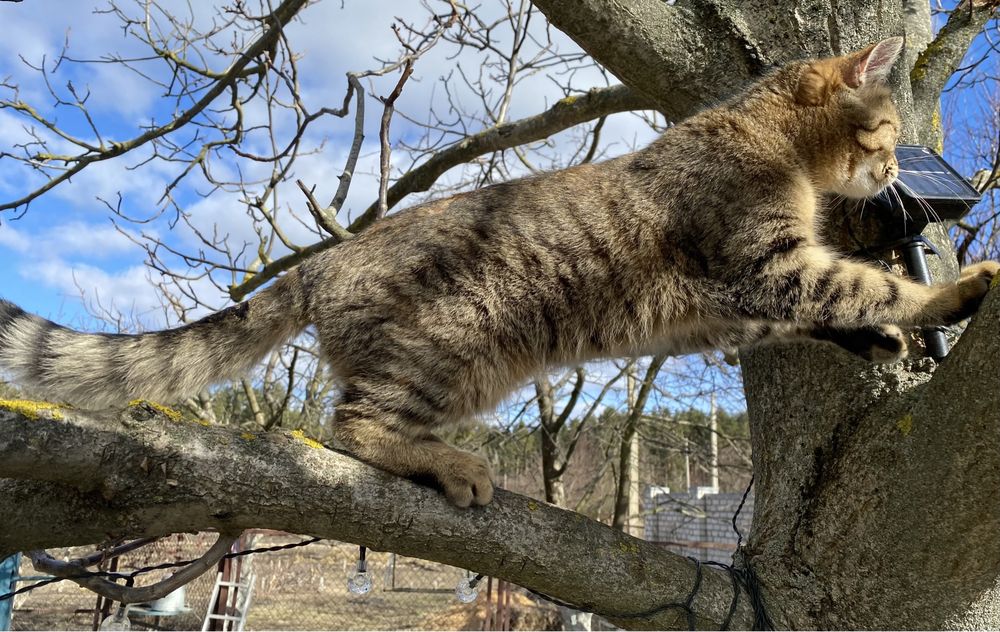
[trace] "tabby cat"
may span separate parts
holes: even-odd
[[[967,268],[957,283],[928,287],[836,254],[817,238],[824,193],[867,198],[894,181],[899,170],[893,151],[901,123],[884,82],[902,47],[902,38],[890,38],[847,56],[788,64],[722,105],[702,112],[669,129],[648,148],[614,159],[496,185],[417,206],[387,218],[349,242],[312,257],[248,301],[177,329],[134,335],[83,334],[61,327],[0,301],[0,365],[40,394],[91,407],[114,406],[135,398],[170,401],[246,371],[272,349],[312,323],[343,390],[334,418],[335,435],[357,457],[390,472],[436,484],[458,506],[489,503],[494,492],[486,461],[445,444],[432,433],[438,427],[490,409],[510,391],[547,367],[605,357],[665,352],[678,354],[796,336],[829,340],[873,361],[893,361],[907,352],[898,326],[931,326],[958,322],[975,312],[1000,264],[987,262]]]

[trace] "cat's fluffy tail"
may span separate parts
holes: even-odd
[[[15,381],[33,395],[90,408],[122,406],[135,398],[167,403],[196,393],[208,385],[243,374],[276,346],[298,333],[307,325],[304,296],[298,270],[293,270],[247,301],[178,328],[135,335],[79,333],[25,312],[12,303],[0,299],[0,368],[12,374]]]

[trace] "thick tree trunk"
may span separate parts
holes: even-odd
[[[922,358],[889,367],[872,366],[820,345],[800,344],[745,352],[743,369],[752,430],[757,501],[747,556],[762,580],[771,614],[780,625],[797,628],[889,628],[998,627],[1000,620],[996,587],[1000,574],[1000,505],[994,501],[1000,486],[1000,443],[995,425],[1000,419],[996,386],[1000,297],[996,292],[943,366]],[[570,5],[556,0],[534,0],[547,16],[629,85],[658,101],[665,113],[684,115],[748,80],[758,61],[779,62],[804,56],[846,52],[909,29],[907,40],[919,48],[904,57],[913,62],[930,41],[929,20],[919,11],[904,16],[898,0],[753,3],[730,0],[666,3],[655,0],[586,0]],[[925,84],[915,107],[907,68],[898,67],[892,77],[897,101],[906,122],[903,138],[936,145],[940,132],[933,123],[937,97],[927,98]],[[963,14],[939,60],[924,53],[927,77],[941,76],[935,64],[957,64],[956,51],[995,8],[995,3],[976,3],[977,9]],[[948,255],[934,267],[938,281],[947,280],[956,270],[944,230],[931,229],[935,240]]]
[[[757,484],[755,519],[747,554],[762,583],[765,601],[777,625],[797,628],[999,627],[1000,507],[1000,436],[996,377],[1000,372],[1000,293],[993,291],[949,358],[940,367],[925,358],[890,367],[873,367],[826,347],[801,343],[743,354]],[[692,562],[566,511],[500,491],[489,507],[460,511],[447,506],[440,496],[289,435],[244,436],[237,431],[169,420],[140,406],[115,419],[66,411],[62,422],[31,408],[0,413],[0,495],[6,502],[0,524],[0,556],[21,549],[97,542],[110,535],[142,536],[194,529],[268,527],[342,539],[483,571],[597,611],[628,627],[671,628],[688,625],[682,608],[699,575]],[[853,49],[905,29],[899,0],[808,0],[767,3],[732,0],[534,0],[551,20],[638,92],[651,98],[675,120],[732,92],[771,63]],[[951,65],[978,20],[984,21],[996,3],[979,1],[946,35],[951,41],[920,57],[926,65],[915,110],[908,68],[892,75],[910,139],[931,140],[937,64]],[[726,620],[733,594],[730,576],[709,567],[690,602],[696,626],[717,628]],[[746,594],[740,594],[732,627],[746,627],[752,621]]]

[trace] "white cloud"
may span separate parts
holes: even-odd
[[[130,321],[133,317],[144,327],[158,328],[164,324],[160,296],[148,279],[148,270],[143,266],[133,266],[114,272],[110,272],[89,264],[67,262],[59,258],[51,258],[19,266],[19,273],[25,278],[39,282],[69,298],[83,301],[91,307],[98,306],[127,315]]]
[[[77,296],[72,270],[89,296],[96,292],[126,309],[134,302],[140,311],[160,307],[141,267],[142,252],[104,221],[108,211],[94,198],[101,197],[113,203],[121,192],[126,214],[148,218],[155,213],[165,185],[179,172],[183,165],[153,161],[131,171],[128,167],[149,155],[146,147],[133,156],[96,163],[40,200],[30,213],[49,212],[49,226],[13,227],[9,222],[0,227],[0,245],[19,256],[19,272],[45,288]],[[351,3],[323,2],[310,5],[286,31],[296,50],[304,55],[298,64],[305,104],[311,109],[341,106],[346,85],[345,73],[379,66],[373,58],[392,59],[399,46],[389,27],[397,16],[422,24],[426,13],[420,4],[371,0]],[[37,62],[43,52],[57,54],[67,27],[72,27],[71,42],[74,55],[95,58],[110,52],[137,53],[136,43],[123,36],[115,18],[91,14],[98,1],[33,0],[32,6],[0,3],[6,36],[0,43],[0,53],[13,60],[20,52]],[[107,65],[73,66],[74,82],[93,88],[93,106],[117,139],[129,137],[163,105],[151,84],[126,70]],[[248,242],[252,258],[258,238],[240,195],[220,190],[205,198],[195,195],[209,190],[197,170],[176,195],[193,226],[205,236],[227,237],[234,252]],[[299,156],[292,176],[317,187],[316,197],[325,203],[333,197],[355,127],[352,114],[343,119],[327,117],[311,126],[303,144],[308,149],[326,142],[317,154]],[[399,111],[424,121],[432,105],[443,115],[448,110],[441,78],[454,67],[453,48],[442,44],[420,59],[397,105]],[[340,221],[357,216],[377,198],[379,101],[368,96],[364,149]],[[562,92],[544,73],[525,75],[516,88],[508,120],[536,114],[562,96]],[[629,115],[610,117],[601,136],[615,154],[625,151],[634,137],[641,146],[653,136],[643,122]],[[308,227],[287,217],[289,205],[311,227],[302,194],[292,185],[280,189],[282,227],[293,242],[302,246],[317,239]],[[196,255],[203,244],[183,221],[170,227],[171,210],[162,217],[136,229],[159,234],[171,247]],[[9,199],[38,184],[38,177],[14,164],[0,170],[0,196]],[[191,6],[196,20],[205,25],[220,5],[171,0],[166,5],[186,15]],[[5,148],[23,139],[19,120],[0,110],[0,142]],[[448,87],[473,113],[482,116],[482,105],[454,75]],[[393,119],[392,140],[419,138],[423,131],[400,115]],[[14,63],[15,80],[25,81],[25,97],[41,94],[41,102],[51,102],[39,88],[38,78]],[[575,72],[574,85],[581,89],[606,83],[598,70],[584,67]],[[213,174],[234,181],[238,163],[225,153],[220,159],[212,158]],[[270,166],[242,159],[238,170],[247,179],[267,177]],[[467,72],[478,75],[483,57],[468,47],[459,58]],[[392,74],[365,82],[376,94],[388,94],[399,75]],[[572,145],[573,133],[553,136],[549,155]],[[254,103],[245,107],[248,121],[265,122],[268,113]],[[578,51],[574,43],[554,29],[550,32],[562,52]],[[398,148],[393,153],[393,167],[408,167],[412,157]],[[445,174],[441,182],[458,182],[466,166],[459,166]],[[508,47],[510,35],[501,28],[494,30],[495,45]],[[250,150],[269,153],[259,134]],[[533,23],[539,39],[544,40],[541,15]],[[220,296],[215,287],[203,286],[207,296]],[[67,150],[65,141],[55,141],[54,150]],[[494,3],[484,3],[483,11],[496,11]],[[220,60],[208,58],[209,66],[222,67]],[[285,134],[278,142],[287,142],[287,123],[280,125]],[[481,124],[471,122],[469,132],[476,132]],[[414,204],[412,197],[399,207]]]
[[[67,257],[75,255],[98,259],[119,255],[137,249],[131,240],[113,227],[110,223],[93,225],[78,220],[56,225],[44,233],[36,234],[8,225],[0,229],[0,245],[23,255]]]

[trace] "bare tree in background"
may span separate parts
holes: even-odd
[[[32,169],[34,189],[0,204],[5,215],[36,211],[30,203],[99,164],[125,160],[136,169],[167,166],[172,175],[157,212],[195,239],[196,248],[141,227],[155,218],[132,211],[126,198],[103,201],[141,248],[175,322],[242,298],[310,255],[350,239],[413,194],[439,194],[599,158],[609,149],[600,142],[610,116],[635,110],[660,127],[733,92],[775,62],[848,51],[890,34],[908,34],[907,68],[892,77],[911,140],[937,146],[944,132],[938,102],[944,90],[997,89],[989,51],[962,67],[968,45],[984,29],[996,35],[995,0],[965,0],[941,18],[947,24],[935,35],[927,3],[890,1],[786,2],[751,6],[729,0],[665,3],[658,0],[503,2],[495,13],[454,2],[429,3],[423,24],[397,24],[398,57],[347,74],[343,95],[334,104],[307,102],[290,31],[297,15],[309,19],[307,0],[286,0],[276,5],[236,2],[206,22],[150,2],[107,9],[146,52],[91,61],[130,67],[163,90],[154,119],[129,139],[113,139],[89,113],[87,88],[53,80],[59,65],[84,63],[69,52],[39,64],[59,113],[75,112],[70,128],[8,81],[0,106],[27,122],[25,142],[0,150],[0,165]],[[719,569],[697,569],[688,561],[578,515],[501,491],[493,506],[459,513],[434,495],[293,435],[261,432],[300,417],[321,431],[335,385],[319,367],[316,343],[307,335],[275,353],[253,380],[223,392],[240,406],[242,429],[179,423],[142,404],[115,417],[44,408],[0,411],[6,431],[0,438],[0,492],[11,503],[0,536],[0,553],[216,527],[223,536],[202,562],[208,568],[229,538],[248,527],[268,527],[335,538],[454,564],[503,578],[606,615],[625,627],[677,628],[688,625],[748,627],[755,620],[747,589]],[[995,627],[1000,509],[990,500],[1000,484],[995,377],[1000,356],[1000,297],[993,292],[944,366],[922,359],[890,367],[873,367],[816,346],[790,345],[742,353],[758,489],[755,523],[742,563],[755,569],[772,619],[786,627]],[[439,83],[447,105],[411,112],[401,104],[428,54],[455,53],[455,69]],[[352,141],[335,180],[307,181],[297,170],[325,148],[316,126],[340,118]],[[235,240],[226,226],[208,232],[189,210],[198,193],[242,205],[253,240]],[[392,146],[390,134],[380,134],[380,167],[369,175],[357,171],[366,151],[365,122],[379,120],[382,133],[403,116],[427,130],[421,138]],[[994,196],[954,232],[963,258],[993,253]],[[981,191],[996,189],[996,119],[992,138],[968,145],[968,156]],[[536,112],[514,118],[522,81],[540,73],[551,77],[553,99]],[[186,403],[191,414],[223,421],[237,406],[219,407],[217,391]],[[551,383],[535,384],[540,417],[556,423],[564,414]],[[364,209],[348,217],[344,200],[365,176],[379,186]],[[127,600],[141,600],[121,587],[87,580],[88,587]],[[66,575],[80,570],[33,553],[46,571]],[[557,27],[581,47],[561,50],[552,42]],[[941,280],[955,273],[953,256],[935,270]],[[950,252],[939,230],[929,236]],[[565,132],[571,142],[546,140]]]

